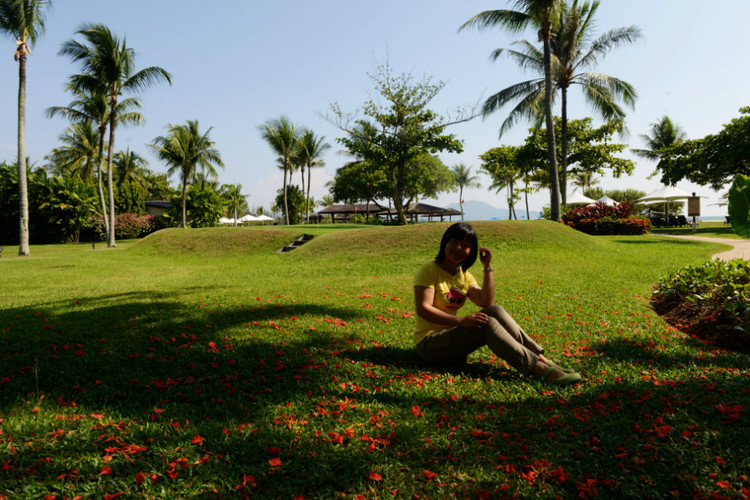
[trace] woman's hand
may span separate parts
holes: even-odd
[[[459,326],[466,327],[480,327],[487,323],[489,317],[484,313],[478,312],[473,314],[462,317],[460,323],[459,321]]]
[[[480,261],[485,268],[491,267],[492,254],[491,250],[487,247],[479,247],[479,257]]]

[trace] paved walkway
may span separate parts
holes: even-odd
[[[750,240],[742,239],[721,238],[700,236],[684,235],[665,235],[674,238],[688,239],[711,242],[722,243],[733,246],[733,249],[716,254],[712,257],[728,261],[739,258],[747,260],[750,259]]]

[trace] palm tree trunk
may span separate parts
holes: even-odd
[[[19,79],[18,102],[18,127],[17,136],[18,158],[17,164],[18,170],[19,210],[19,256],[30,256],[29,241],[29,223],[28,200],[27,174],[26,161],[25,126],[26,82],[26,55],[25,51],[19,51]]]
[[[107,216],[106,203],[103,191],[103,186],[101,162],[103,157],[104,137],[106,133],[106,126],[99,128],[99,141],[97,163],[97,186],[105,232],[108,242],[110,229],[109,221]]]
[[[566,205],[567,199],[567,175],[568,153],[567,119],[567,88],[562,87],[561,90],[561,101],[562,105],[561,114],[561,169],[560,184],[561,202],[563,206]]]
[[[285,161],[284,166],[284,183],[283,188],[284,202],[284,206],[285,224],[289,226],[289,213],[288,209],[287,190],[287,175],[289,171],[289,165],[288,161]]]
[[[310,195],[311,173],[312,165],[308,165],[307,168],[308,180],[307,184],[306,201],[306,219],[309,221],[310,208],[309,203]]]
[[[545,113],[546,129],[548,148],[548,155],[550,178],[550,201],[551,219],[558,222],[561,222],[560,205],[560,195],[559,176],[556,155],[556,149],[554,127],[552,112],[553,92],[553,87],[551,69],[551,50],[550,43],[551,33],[549,19],[543,24],[542,33],[544,48],[545,95]]]
[[[528,183],[529,182],[525,183],[525,189],[526,187],[524,194],[525,200],[526,214],[527,220],[530,220],[530,216],[528,200]]]
[[[461,219],[463,223],[464,220],[463,198],[462,195],[463,185],[459,185],[459,200],[461,215]]]
[[[116,111],[117,99],[113,96],[110,106],[110,114],[108,156],[108,160],[107,185],[109,201],[109,224],[110,230],[108,234],[108,248],[116,247],[115,236],[115,206],[114,197],[113,174],[113,159],[115,139]]]
[[[186,228],[186,193],[187,187],[188,177],[184,172],[183,174],[182,198],[182,220],[181,224],[182,228]]]

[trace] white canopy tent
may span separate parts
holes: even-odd
[[[257,217],[252,215],[253,214],[247,214],[238,219],[238,222],[249,222],[262,220]]]
[[[273,218],[268,216],[264,214],[257,216],[257,220],[265,222],[274,220]]]
[[[665,215],[668,221],[669,217],[669,205],[671,201],[686,200],[692,197],[693,195],[685,191],[673,186],[663,186],[663,187],[635,201],[647,204],[660,203],[666,203],[666,211]]]
[[[235,222],[236,221],[232,218],[228,218],[222,217],[218,220],[219,224],[234,224]]]
[[[576,189],[575,191],[566,197],[566,205],[573,205],[588,204],[593,203],[596,201],[586,196]]]
[[[602,203],[605,205],[614,207],[615,206],[619,204],[616,201],[605,195],[600,198],[596,201]]]

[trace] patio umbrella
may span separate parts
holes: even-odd
[[[252,215],[253,214],[247,214],[238,219],[238,222],[244,222],[257,221],[262,220],[257,217]]]
[[[685,200],[692,197],[692,195],[674,186],[663,186],[663,187],[639,199],[635,200],[637,202],[651,203],[666,202],[666,212],[665,216],[669,219],[669,205],[670,201]]]
[[[232,224],[235,222],[234,219],[227,218],[223,217],[221,217],[218,222],[220,223],[218,224]]]
[[[567,197],[566,202],[567,205],[590,204],[596,201],[583,195],[580,191],[576,190]]]
[[[611,207],[618,205],[616,201],[605,195],[603,196],[596,201],[600,202],[608,206],[613,206]]]

